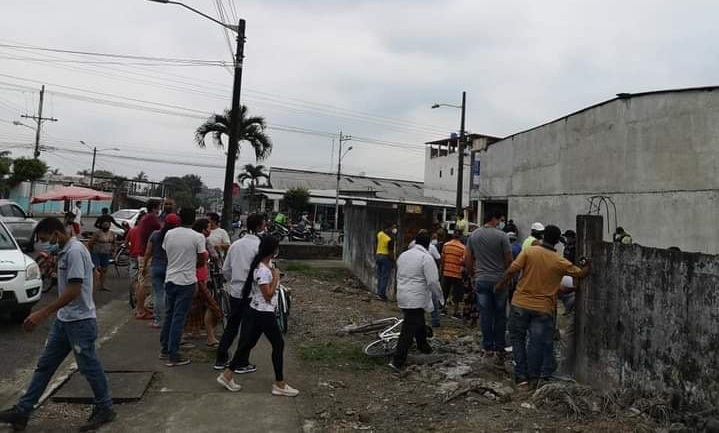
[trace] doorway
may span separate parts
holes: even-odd
[[[498,211],[507,218],[508,214],[508,200],[482,200],[482,222],[484,222],[490,213]]]

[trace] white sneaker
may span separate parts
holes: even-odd
[[[225,387],[228,391],[233,392],[237,392],[241,390],[242,389],[241,385],[238,384],[234,382],[234,379],[230,379],[229,381],[225,378],[223,374],[221,374],[217,377],[216,381],[221,385]]]
[[[295,397],[299,394],[299,390],[295,389],[291,387],[287,384],[285,384],[284,388],[280,388],[275,384],[273,384],[272,389],[272,395],[281,396]]]

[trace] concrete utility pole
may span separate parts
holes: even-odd
[[[460,131],[458,143],[458,167],[457,171],[458,175],[457,180],[457,187],[456,208],[457,218],[463,214],[463,186],[464,156],[464,151],[466,143],[465,138],[465,121],[466,99],[466,93],[464,90],[462,93],[461,114]]]
[[[58,119],[50,117],[51,118],[46,118],[42,117],[43,110],[44,98],[45,87],[46,86],[42,85],[40,93],[38,115],[34,116],[24,114],[20,117],[31,119],[35,121],[37,126],[36,129],[36,134],[34,154],[34,159],[38,159],[40,152],[40,139],[42,123],[46,121],[58,122]]]
[[[341,130],[339,136],[338,166],[337,171],[336,192],[335,215],[334,228],[336,232],[339,227],[339,193],[340,189],[341,169],[341,164],[342,160],[348,151],[352,150],[352,145],[348,148],[344,156],[342,153],[342,146],[343,142],[352,140],[352,136],[344,136]]]

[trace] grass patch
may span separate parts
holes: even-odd
[[[296,273],[300,274],[306,277],[309,277],[321,280],[339,281],[352,276],[352,275],[346,268],[332,267],[328,268],[322,267],[314,267],[309,264],[300,262],[289,262],[281,269],[284,271]]]
[[[302,360],[314,363],[330,364],[334,366],[348,366],[354,369],[363,370],[371,370],[378,366],[383,359],[368,357],[356,343],[346,342],[328,341],[330,342],[316,342],[304,343],[299,346],[299,355]]]
[[[311,272],[312,268],[309,264],[300,262],[291,262],[286,264],[285,269],[286,270],[292,272],[296,272],[306,274]]]

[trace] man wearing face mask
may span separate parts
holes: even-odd
[[[58,257],[58,298],[48,305],[35,311],[24,321],[23,328],[28,332],[33,331],[36,326],[56,313],[56,318],[51,326],[46,343],[26,392],[11,409],[0,412],[0,424],[9,424],[16,430],[22,430],[26,427],[29,417],[56,371],[70,352],[74,354],[79,371],[89,383],[94,395],[94,407],[88,422],[80,428],[80,432],[94,430],[111,421],[116,417],[106,375],[95,349],[97,335],[96,312],[92,290],[93,266],[90,254],[86,247],[74,237],[68,235],[62,222],[55,218],[45,218],[38,223],[35,230],[40,241],[57,245],[60,249]]]
[[[377,290],[377,298],[387,302],[387,293],[386,293],[394,258],[394,237],[397,233],[397,225],[391,222],[386,222],[383,229],[377,233],[376,256]]]

